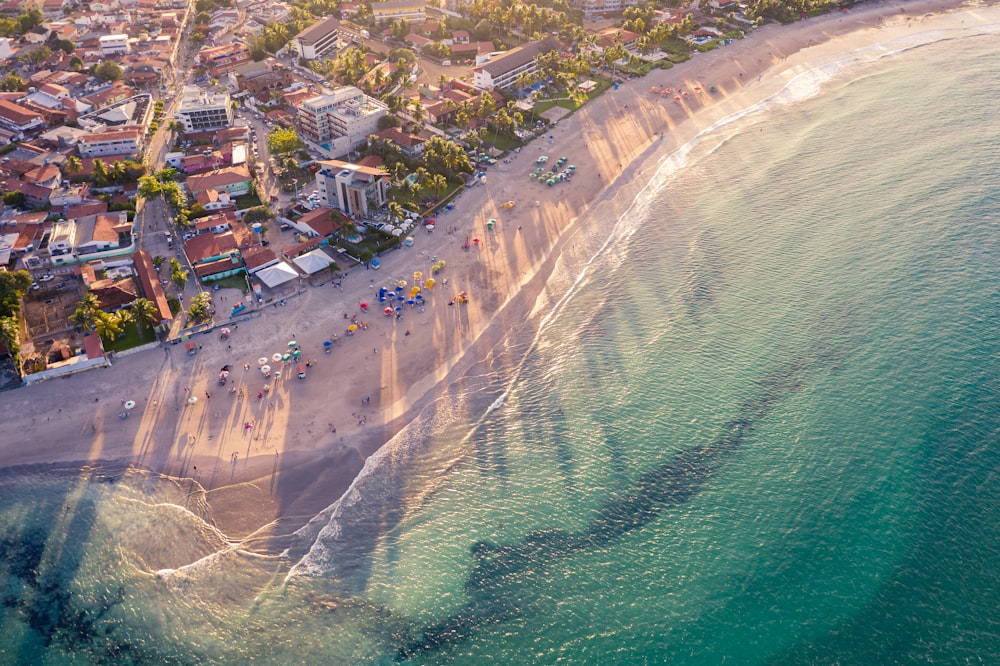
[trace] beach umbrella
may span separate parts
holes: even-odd
[[[280,379],[281,375],[280,369],[279,371],[274,372],[274,378],[276,379]]]
[[[291,359],[291,355],[289,354],[284,354],[281,359],[282,361],[288,363]]]
[[[405,280],[398,280],[396,284],[397,287],[401,288],[405,287],[407,283],[406,282]]]
[[[364,310],[367,310],[369,306],[368,302],[361,302],[360,304],[360,308]]]
[[[384,295],[379,297],[378,299],[380,303],[384,303],[386,301],[386,297]]]
[[[229,328],[222,328],[220,332],[223,335],[230,335],[231,331]]]
[[[264,374],[271,372],[271,368],[270,365],[265,365],[260,368],[260,371]]]
[[[396,306],[394,309],[394,311],[398,313],[402,311],[402,310],[401,306]]]
[[[436,284],[436,280],[433,278],[428,278],[424,286],[428,289],[432,289],[435,284]]]
[[[410,291],[410,295],[411,297],[415,297],[420,291],[420,287],[419,287],[413,286]]]
[[[489,228],[493,228],[496,223],[496,219],[491,219],[487,221],[486,226]]]
[[[332,342],[331,340],[326,340],[323,342],[323,346],[329,348],[327,347],[331,347],[333,343]]]
[[[266,364],[267,362],[267,358],[265,357],[260,357],[257,362],[258,362],[258,366],[262,366]]]
[[[418,282],[422,279],[423,275],[424,274],[420,271],[415,271],[413,274],[414,283]]]
[[[133,400],[129,400],[124,403],[125,410],[129,410],[133,409],[136,405],[136,404]]]
[[[392,308],[388,307],[385,307],[383,311],[385,315],[389,316],[392,312]]]
[[[347,330],[353,333],[354,332],[358,329],[358,326],[354,324],[351,324],[348,328]]]
[[[473,238],[472,240],[473,244],[478,245],[480,241],[479,240],[478,238]]]
[[[416,303],[415,299],[409,299],[406,301],[408,305],[412,306]]]
[[[192,397],[189,397],[187,402],[192,405],[196,403],[199,399],[195,396],[190,396]]]
[[[290,348],[294,348],[298,346],[298,343],[295,341],[289,341],[287,346]]]
[[[397,237],[401,236],[403,232],[402,229],[394,228],[391,233],[392,236]]]
[[[566,168],[570,171],[574,171],[576,170],[576,166],[574,165],[570,165]]]
[[[282,355],[280,352],[277,352],[271,356],[273,362],[280,362],[282,359]]]
[[[300,357],[302,352],[300,351],[302,350],[296,350],[292,353],[292,357],[296,359]]]
[[[404,301],[406,297],[401,294],[399,294],[396,296],[396,300],[400,302]]]

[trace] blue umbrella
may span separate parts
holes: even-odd
[[[397,292],[401,292],[403,289],[403,287],[398,285],[395,287],[395,291]]]
[[[399,306],[398,306],[394,308],[395,312],[401,312],[402,310],[403,309]]]
[[[383,304],[386,300],[386,298],[384,295],[380,295],[378,299],[380,303],[381,301]]]
[[[396,300],[401,302],[405,300],[405,298],[402,294],[396,296]]]
[[[415,305],[416,301],[413,299],[409,299],[408,301],[407,299],[407,304],[411,306]]]
[[[331,340],[327,340],[323,342],[323,346],[326,347],[331,347],[333,343],[332,342]]]
[[[423,300],[423,298],[422,294],[417,294],[416,297],[416,299],[418,302]]]

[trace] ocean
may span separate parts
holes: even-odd
[[[993,662],[1000,659],[1000,411],[1000,135],[995,129],[1000,65],[995,26],[964,33],[926,33],[820,64],[792,79],[780,94],[729,120],[643,173],[650,183],[623,216],[588,225],[572,238],[531,317],[372,459],[347,494],[301,529],[281,558],[231,543],[211,525],[210,512],[190,480],[161,478],[137,470],[61,469],[0,471],[0,664],[444,663],[739,664]]]

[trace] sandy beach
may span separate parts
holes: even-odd
[[[457,378],[470,371],[532,311],[562,250],[588,225],[612,224],[632,202],[661,158],[726,117],[772,96],[812,63],[924,29],[961,29],[963,25],[953,10],[971,7],[955,0],[873,3],[786,26],[768,26],[731,45],[694,56],[689,62],[622,84],[565,119],[511,160],[489,170],[487,183],[465,191],[432,232],[416,231],[414,245],[386,255],[378,272],[356,267],[335,286],[310,287],[283,306],[265,306],[234,326],[230,340],[222,340],[217,332],[195,337],[200,353],[191,356],[178,344],[114,359],[113,366],[0,394],[6,424],[0,446],[0,465],[7,467],[68,463],[142,466],[167,475],[195,479],[207,492],[213,520],[231,539],[288,532],[339,497],[369,457]],[[447,262],[433,289],[425,290],[425,310],[407,307],[401,320],[383,316],[376,291],[401,279],[412,285],[416,271],[430,278],[433,262]],[[303,381],[286,365],[280,379],[265,380],[256,360],[286,350],[289,339],[300,343],[305,359],[315,359]],[[549,188],[528,178],[540,156],[567,157],[577,170],[573,180]],[[215,379],[225,363],[234,368],[229,385],[221,388]],[[349,337],[344,313],[368,324]],[[652,87],[681,91],[681,100],[651,92]],[[128,420],[119,416],[127,399],[137,402]],[[324,353],[323,340],[338,336],[331,354]],[[468,292],[469,303],[455,303],[459,291]],[[372,305],[366,314],[358,306],[364,301]],[[242,397],[227,390],[234,385],[243,391]]]

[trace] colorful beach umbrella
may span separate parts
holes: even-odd
[[[124,403],[125,410],[129,410],[135,408],[136,404],[134,400],[129,400]]]

